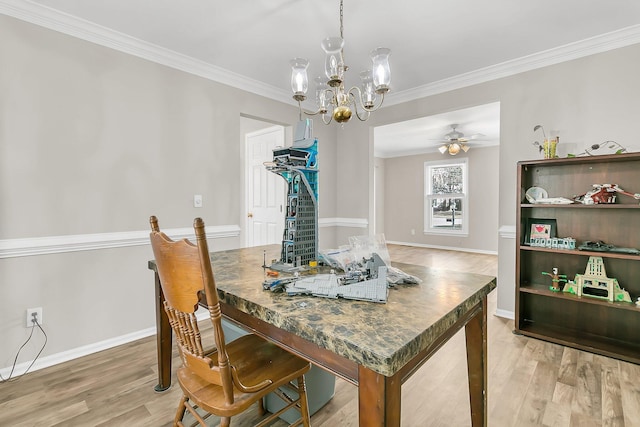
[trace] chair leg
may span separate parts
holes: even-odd
[[[220,427],[229,427],[230,425],[231,418],[229,417],[221,417],[220,422]]]
[[[182,395],[184,396],[182,397],[175,416],[173,425],[174,427],[179,425],[183,418],[186,410],[186,406],[185,406],[188,399],[187,396]]]
[[[266,412],[264,405],[264,399],[259,399],[257,403],[258,405],[258,412],[259,416],[264,416]]]
[[[304,427],[310,427],[310,418],[308,406],[304,376],[300,376],[297,380],[299,398],[300,400],[300,409],[302,421]]]

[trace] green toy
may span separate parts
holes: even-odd
[[[553,267],[552,273],[544,272],[541,273],[545,275],[551,276],[552,280],[552,285],[548,288],[552,291],[555,292],[559,292],[561,291],[560,282],[562,282],[566,283],[567,281],[567,276],[563,274],[558,274],[558,268]]]

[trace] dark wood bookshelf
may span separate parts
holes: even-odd
[[[640,323],[640,307],[632,302],[612,302],[606,299],[550,291],[551,278],[541,272],[550,272],[555,267],[571,281],[578,274],[583,274],[590,256],[602,257],[608,277],[617,279],[620,286],[628,292],[634,302],[640,295],[640,255],[625,253],[558,249],[524,245],[525,226],[530,218],[556,220],[557,237],[573,237],[577,246],[586,241],[600,241],[619,247],[640,249],[640,202],[631,197],[618,193],[615,204],[531,204],[524,196],[527,189],[534,186],[544,188],[550,197],[572,198],[590,190],[593,184],[614,184],[631,193],[640,192],[640,153],[544,160],[523,161],[518,163],[518,185],[516,263],[516,296],[515,333],[524,335],[640,364],[640,335],[637,328]]]

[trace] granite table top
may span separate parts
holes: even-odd
[[[428,347],[461,317],[475,306],[496,287],[496,278],[484,275],[436,269],[401,263],[391,263],[396,267],[421,279],[422,283],[409,285],[401,284],[390,289],[388,300],[385,304],[343,299],[332,299],[300,295],[292,296],[263,289],[262,283],[267,277],[262,266],[266,258],[268,264],[280,256],[280,245],[238,249],[211,253],[214,275],[219,294],[224,302],[239,310],[300,337],[383,375],[392,376],[421,351]]]

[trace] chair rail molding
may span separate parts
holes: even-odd
[[[42,237],[9,239],[0,240],[0,259],[39,255],[92,250],[149,245],[149,231],[140,231],[120,232]],[[240,225],[222,225],[220,226],[206,226],[207,238],[214,239],[236,237],[240,235]],[[186,238],[194,241],[195,237],[192,227],[162,230],[174,240]]]
[[[504,225],[499,228],[498,232],[500,237],[502,238],[509,239],[515,239],[516,237],[516,229],[515,225]]]
[[[363,228],[367,228],[369,224],[367,218],[321,218],[318,222],[319,227],[344,227]]]

